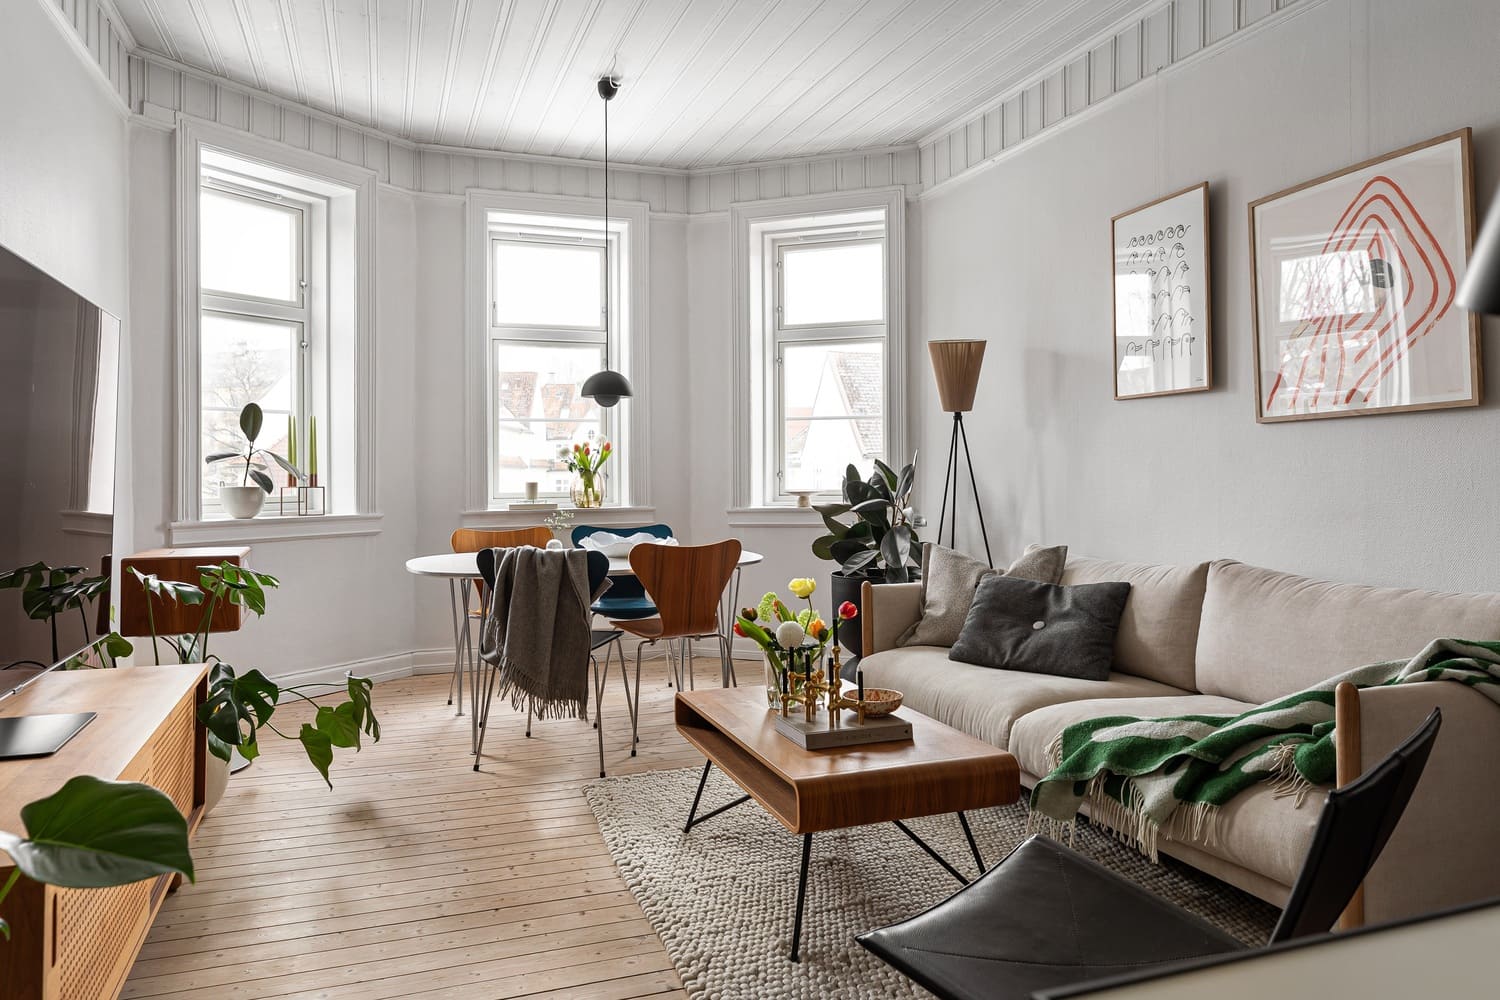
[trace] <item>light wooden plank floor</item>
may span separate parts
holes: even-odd
[[[123,992],[130,1000],[264,1000],[268,998],[572,998],[594,1000],[685,996],[667,956],[608,855],[580,787],[597,776],[596,736],[590,724],[574,720],[535,722],[531,740],[524,737],[524,718],[496,701],[480,773],[471,771],[469,719],[446,705],[447,676],[428,675],[381,683],[374,692],[384,738],[356,754],[339,752],[330,792],[296,745],[270,737],[256,765],[232,779],[226,798],[205,821],[193,846],[199,880],[169,897]],[[604,703],[606,765],[611,775],[701,764],[701,758],[674,732],[665,662],[645,662],[639,756],[628,756],[629,722],[616,664]],[[295,708],[277,711],[282,732],[294,732],[307,713]],[[699,682],[717,685],[717,663],[698,657]],[[756,683],[761,666],[740,661],[740,679]]]

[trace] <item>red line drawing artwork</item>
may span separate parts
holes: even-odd
[[[1452,311],[1458,285],[1450,256],[1399,183],[1384,173],[1372,177],[1348,203],[1321,249],[1292,263],[1291,279],[1279,274],[1269,280],[1280,282],[1281,320],[1296,319],[1294,331],[1277,342],[1274,374],[1263,402],[1265,413],[1321,412],[1395,401],[1401,385],[1387,386],[1386,381],[1403,369],[1415,347]]]

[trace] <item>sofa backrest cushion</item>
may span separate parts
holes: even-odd
[[[1195,690],[1195,653],[1198,641],[1199,624],[1208,571],[1208,563],[1182,566],[1117,562],[1072,555],[1068,561],[1061,583],[1067,585],[1116,581],[1130,582],[1131,588],[1115,639],[1115,671],[1144,677],[1187,690]]]
[[[1461,594],[1327,582],[1224,560],[1211,563],[1197,650],[1197,686],[1202,692],[1259,704],[1282,697],[1364,664],[1413,656],[1435,637],[1455,637],[1479,640],[1500,640],[1500,594]]]

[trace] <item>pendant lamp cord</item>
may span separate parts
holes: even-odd
[[[609,163],[608,116],[609,98],[605,97],[604,102],[604,221],[603,232],[606,270],[605,323],[606,342],[605,346],[604,370],[610,369],[611,297],[612,266],[609,241]]]

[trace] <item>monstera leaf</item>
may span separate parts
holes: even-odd
[[[254,759],[259,753],[255,732],[271,718],[280,695],[280,688],[257,670],[251,670],[238,677],[233,667],[224,663],[216,663],[211,672],[208,698],[199,708],[198,717],[209,732],[209,749],[217,758],[228,761],[231,749],[237,749],[245,759]]]
[[[22,807],[21,817],[26,829],[26,836],[0,831],[0,847],[23,874],[39,882],[70,888],[93,888],[123,885],[173,872],[194,880],[193,861],[189,850],[187,823],[172,801],[157,789],[142,783],[105,781],[85,774],[71,778],[57,793]]]

